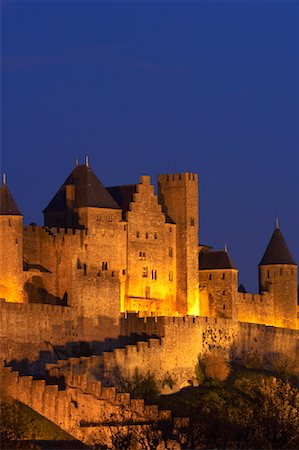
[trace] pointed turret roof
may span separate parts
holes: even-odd
[[[8,188],[4,176],[3,182],[0,188],[0,215],[16,215],[20,216],[22,215],[13,197]]]
[[[93,172],[89,166],[87,164],[76,166],[54,197],[45,209],[44,212],[52,212],[63,211],[67,209],[66,198],[66,185],[75,185],[75,191],[74,208],[87,207],[107,208],[116,209],[120,209],[120,207]]]
[[[262,259],[259,266],[264,265],[283,264],[296,265],[296,264],[290,252],[282,234],[280,230],[277,225],[273,233],[269,243]]]

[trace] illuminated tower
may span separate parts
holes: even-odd
[[[178,312],[193,315],[200,315],[199,304],[198,275],[198,175],[193,173],[185,172],[186,173],[158,175],[158,188],[159,202],[163,207],[165,211],[176,224],[177,228],[176,239],[177,277],[177,308]]]
[[[273,324],[276,326],[292,328],[297,328],[297,315],[298,293],[297,270],[297,266],[290,252],[279,228],[277,221],[276,226],[264,255],[259,265],[259,284],[260,292],[264,291],[268,291],[273,294],[274,304],[274,313]]]
[[[22,255],[23,249],[22,226],[22,216],[6,184],[6,178],[4,174],[2,186],[0,188],[0,298],[4,298],[6,301],[19,302],[23,302],[23,279],[22,275],[23,271],[23,260]]]

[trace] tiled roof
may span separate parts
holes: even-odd
[[[279,228],[276,228],[273,233],[269,243],[262,259],[259,265],[285,264],[296,265],[296,263],[293,258],[290,252],[281,232]]]
[[[75,185],[75,199],[73,207],[75,208],[86,207],[109,208],[114,209],[121,209],[117,203],[109,193],[90,168],[86,165],[82,165],[75,168],[66,180],[44,211],[45,213],[52,212],[63,211],[67,209],[66,200],[66,185]]]
[[[199,255],[199,269],[201,270],[226,269],[236,269],[236,268],[227,252],[223,250],[223,251],[200,252]]]
[[[0,188],[0,215],[17,215],[21,216],[22,215],[16,204],[16,203],[6,184],[4,182]]]

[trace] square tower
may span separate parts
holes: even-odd
[[[176,238],[177,280],[177,311],[182,314],[199,315],[198,265],[198,175],[193,173],[186,172],[185,173],[158,175],[158,190],[159,202],[168,216],[176,223],[177,229]]]

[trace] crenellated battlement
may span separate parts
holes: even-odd
[[[162,183],[167,182],[165,183],[169,183],[169,185],[180,184],[184,182],[193,181],[197,182],[198,184],[198,174],[190,172],[185,172],[181,173],[165,174],[158,175],[158,182]]]

